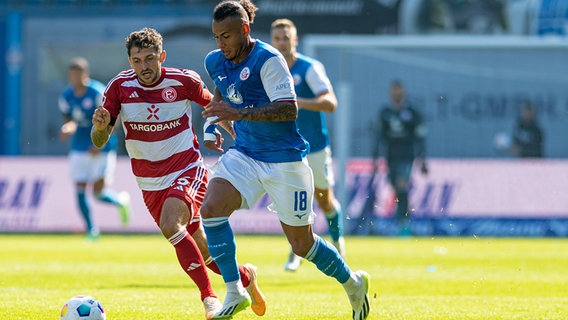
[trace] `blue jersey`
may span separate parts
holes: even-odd
[[[236,108],[258,108],[275,101],[296,101],[296,96],[293,85],[293,80],[282,55],[275,48],[257,39],[255,45],[249,56],[239,63],[235,64],[224,57],[219,49],[209,53],[205,59],[205,68],[223,97],[226,101]],[[309,145],[299,133],[296,121],[266,122],[240,120],[233,123],[236,136],[234,148],[254,159],[265,162],[290,162],[299,161],[305,156],[309,149]]]
[[[322,93],[329,92],[333,89],[322,64],[314,59],[298,53],[296,61],[290,69],[294,82],[296,93],[298,97],[311,99]],[[302,109],[300,108],[297,120],[296,120],[301,134],[310,143],[310,152],[320,151],[329,145],[329,139],[324,112]]]
[[[87,152],[93,145],[91,139],[90,133],[92,125],[92,117],[95,110],[98,106],[102,105],[102,100],[104,93],[105,87],[101,82],[90,79],[85,92],[82,96],[76,96],[72,87],[68,86],[62,93],[59,98],[59,108],[63,114],[77,123],[77,129],[71,138],[71,151]],[[103,147],[103,151],[115,150],[117,145],[117,139],[115,135],[112,135],[108,143]]]

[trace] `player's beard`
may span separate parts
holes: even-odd
[[[158,79],[160,75],[158,72],[154,72],[153,70],[149,69],[147,70],[143,70],[138,77],[139,81],[143,83],[143,84],[150,85],[156,82]]]

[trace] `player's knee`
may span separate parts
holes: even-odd
[[[214,205],[210,204],[206,201],[202,204],[202,205],[200,209],[200,214],[203,219],[206,219],[215,217],[214,213],[215,211]]]
[[[175,234],[180,230],[186,227],[188,219],[171,213],[170,214],[166,214],[163,212],[160,218],[159,226],[162,233],[166,238],[169,238]]]
[[[160,224],[160,229],[165,238],[169,238],[176,234],[177,232],[183,228],[183,227],[176,223],[172,223],[171,221],[161,219]]]
[[[227,201],[227,199],[217,198],[218,199],[212,198],[208,198],[206,197],[200,209],[201,217],[205,219],[229,216],[233,211],[238,209],[240,203],[237,203],[237,201]]]

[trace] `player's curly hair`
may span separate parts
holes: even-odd
[[[130,57],[131,48],[135,47],[143,49],[146,48],[154,48],[158,53],[162,52],[162,46],[163,38],[159,32],[152,28],[145,28],[131,33],[126,37],[125,44],[127,51],[128,56]]]
[[[218,22],[223,20],[228,17],[239,17],[245,22],[250,24],[254,23],[255,13],[258,9],[250,0],[224,0],[216,6],[214,10],[213,17],[214,21]]]

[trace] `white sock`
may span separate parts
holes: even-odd
[[[360,281],[357,278],[355,274],[356,273],[351,272],[351,274],[348,280],[342,284],[347,294],[352,294],[357,290],[360,285]]]
[[[237,280],[229,282],[226,283],[227,294],[228,298],[230,296],[243,296],[247,294],[246,290],[243,285],[240,279]]]

